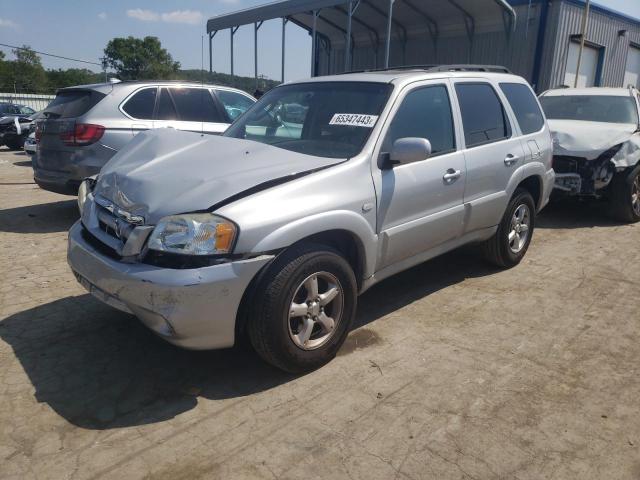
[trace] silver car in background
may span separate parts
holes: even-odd
[[[444,67],[428,69],[396,70],[322,77],[283,85],[270,90],[220,137],[208,137],[186,132],[156,130],[138,135],[104,167],[98,177],[82,182],[78,198],[82,218],[69,231],[68,261],[80,284],[102,301],[139,317],[155,333],[172,343],[192,350],[232,347],[239,335],[247,334],[254,348],[267,361],[286,371],[299,372],[319,367],[334,357],[347,335],[355,315],[358,295],[383,279],[464,244],[479,243],[489,261],[502,267],[516,266],[525,255],[533,235],[536,213],[546,205],[554,182],[551,135],[535,95],[525,80],[495,67]]]
[[[75,195],[82,179],[98,173],[103,165],[136,135],[142,131],[157,128],[170,128],[210,134],[222,134],[234,120],[254,103],[255,99],[244,92],[232,88],[203,84],[179,82],[136,81],[77,86],[59,90],[55,98],[44,111],[45,119],[38,122],[36,137],[38,147],[34,162],[34,178],[41,188],[59,193]]]

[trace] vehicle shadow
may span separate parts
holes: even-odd
[[[21,161],[13,162],[14,167],[15,166],[28,167],[32,167],[32,162],[31,160],[27,160],[25,161]]]
[[[623,223],[612,217],[609,212],[609,206],[607,202],[595,200],[587,200],[581,201],[570,199],[550,203],[540,214],[536,220],[536,228],[551,229],[568,229],[602,227],[611,227],[623,225]]]
[[[105,429],[161,422],[194,408],[199,397],[215,400],[243,397],[277,387],[297,377],[272,368],[263,362],[247,346],[219,351],[186,351],[170,345],[154,335],[132,316],[121,313],[99,302],[89,295],[65,298],[14,314],[0,322],[0,338],[10,345],[34,387],[37,400],[48,404],[54,411],[74,425],[90,429]],[[353,328],[364,326],[416,300],[467,278],[489,274],[493,270],[467,252],[458,251],[422,265],[389,279],[374,287],[362,296],[359,311]],[[355,349],[348,339],[340,354],[348,354]]]
[[[0,210],[0,231],[16,233],[50,233],[67,231],[79,217],[78,209],[76,200],[64,200],[60,201],[5,209]]]

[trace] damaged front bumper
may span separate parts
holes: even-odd
[[[590,160],[579,157],[556,155],[553,161],[553,168],[556,173],[554,188],[556,194],[591,196],[596,196],[601,194],[602,192],[610,183],[617,170],[617,168],[609,158],[601,158]]]
[[[169,342],[188,349],[212,349],[229,347],[234,344],[236,317],[244,292],[258,271],[272,260],[273,256],[267,255],[194,269],[174,269],[162,268],[139,263],[124,263],[109,257],[97,250],[84,237],[89,234],[78,220],[69,231],[68,262],[80,283],[93,295],[102,301],[122,311],[134,314],[150,329]]]

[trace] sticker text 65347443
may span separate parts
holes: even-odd
[[[359,127],[372,128],[375,124],[378,117],[377,115],[358,114],[340,113],[336,113],[332,118],[329,123],[331,125],[359,126]]]

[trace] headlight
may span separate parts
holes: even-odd
[[[78,196],[77,200],[78,206],[80,212],[80,216],[82,216],[84,207],[88,193],[89,193],[90,189],[89,179],[84,179],[80,184],[78,191]]]
[[[151,234],[148,245],[149,249],[165,252],[190,255],[204,255],[227,254],[231,252],[238,228],[229,220],[207,213],[201,214],[190,214],[171,216],[161,219]]]

